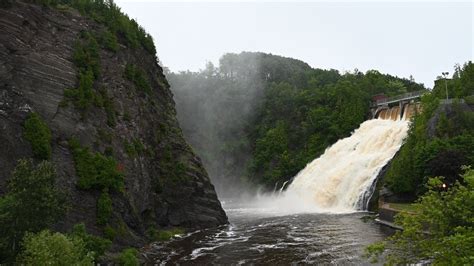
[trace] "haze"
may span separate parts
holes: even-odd
[[[433,80],[444,71],[453,72],[453,66],[457,63],[461,64],[473,58],[473,2],[338,2],[278,2],[274,3],[264,2],[156,2],[116,1],[122,10],[144,27],[154,38],[161,63],[172,71],[203,69],[207,61],[217,64],[219,57],[228,52],[257,51],[275,54],[302,60],[317,68],[332,68],[344,71],[376,69],[382,72],[408,78],[411,74],[418,81],[429,87],[433,87]]]

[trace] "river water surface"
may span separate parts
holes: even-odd
[[[372,219],[363,219],[369,214],[365,212],[358,212],[346,214],[310,213],[290,214],[273,209],[262,208],[224,200],[223,205],[229,218],[229,224],[216,229],[197,231],[164,243],[154,243],[145,254],[149,263],[155,264],[208,265],[226,265],[253,264],[276,265],[299,264],[323,264],[354,265],[369,264],[367,260],[362,257],[364,247],[369,244],[383,239],[392,233],[389,229],[377,224]]]

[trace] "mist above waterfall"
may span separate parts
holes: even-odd
[[[249,144],[245,140],[245,128],[254,113],[255,107],[259,104],[262,97],[264,79],[261,74],[261,59],[254,53],[243,53],[238,56],[234,54],[226,54],[220,60],[218,68],[211,63],[207,63],[206,68],[198,72],[192,72],[170,73],[168,76],[176,103],[178,119],[183,130],[185,136],[196,152],[201,158],[220,197],[234,197],[250,190],[246,185],[245,178],[246,164],[250,157],[250,151]]]

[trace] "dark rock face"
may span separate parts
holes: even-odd
[[[474,108],[466,103],[462,102],[463,103],[445,104],[441,103],[428,122],[427,129],[427,133],[429,138],[434,138],[436,135],[436,131],[441,114],[445,114],[447,119],[450,120],[452,119],[456,116],[461,112],[474,112]]]
[[[23,138],[23,124],[29,112],[33,111],[39,114],[52,130],[52,160],[56,166],[59,178],[58,184],[69,196],[71,207],[66,216],[57,226],[58,230],[68,231],[75,223],[84,222],[91,233],[102,234],[102,228],[96,224],[97,200],[101,191],[79,190],[76,186],[77,178],[72,154],[68,146],[68,140],[75,136],[83,146],[88,146],[93,151],[104,153],[106,148],[113,150],[112,154],[123,170],[125,178],[125,193],[112,192],[113,210],[112,225],[123,230],[115,242],[119,245],[130,245],[139,246],[145,242],[145,231],[151,227],[181,226],[187,228],[202,228],[216,226],[227,222],[226,216],[200,160],[184,140],[176,118],[174,102],[161,68],[154,57],[141,48],[132,49],[122,45],[117,53],[100,49],[101,74],[93,87],[105,89],[112,100],[118,123],[113,127],[107,125],[107,115],[103,108],[91,107],[84,119],[72,104],[60,107],[65,89],[77,87],[78,81],[77,70],[73,62],[73,50],[82,30],[99,31],[103,26],[71,10],[63,11],[17,1],[9,8],[0,8],[0,194],[6,193],[6,182],[19,159],[32,157],[31,145]],[[132,83],[124,78],[125,65],[129,63],[134,64],[144,70],[152,88],[152,93],[146,94],[137,90]],[[171,155],[174,163],[179,162],[184,166],[178,181],[170,179],[170,166],[164,163],[164,151]],[[130,156],[124,147],[124,141],[139,140],[147,151]]]

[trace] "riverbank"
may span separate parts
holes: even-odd
[[[403,230],[403,228],[395,224],[395,216],[401,212],[406,212],[414,214],[417,213],[412,203],[391,203],[379,201],[378,216],[375,220],[378,223],[399,230]]]

